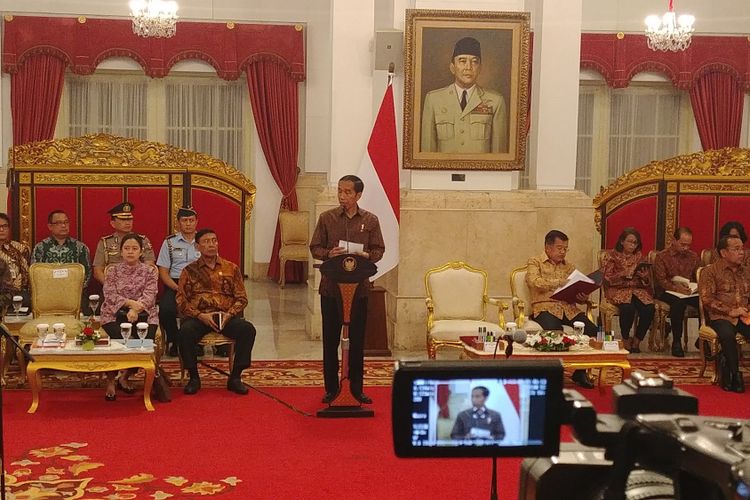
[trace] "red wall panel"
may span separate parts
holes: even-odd
[[[657,212],[657,196],[651,196],[633,201],[619,208],[609,215],[606,220],[606,227],[605,248],[609,249],[614,248],[618,238],[623,229],[630,226],[634,227],[640,232],[643,246],[643,253],[646,254],[651,250],[655,248],[657,238],[656,237],[658,215]]]
[[[198,228],[211,228],[216,231],[219,242],[220,255],[242,267],[241,258],[241,246],[242,238],[241,229],[244,223],[243,211],[240,205],[221,195],[199,188],[193,188],[191,192],[192,205],[198,213]]]
[[[693,240],[692,249],[699,254],[702,250],[713,246],[714,236],[717,230],[715,226],[717,198],[715,195],[680,195],[679,202],[677,226],[688,226],[693,231]]]
[[[79,233],[78,229],[77,196],[77,189],[74,187],[34,187],[33,197],[34,223],[32,238],[34,244],[49,236],[49,231],[47,223],[48,214],[52,211],[58,209],[64,210],[67,214],[71,223],[70,228],[70,233],[72,237],[77,238]]]
[[[718,221],[716,234],[723,224],[730,221],[738,221],[743,224],[746,232],[750,231],[750,196],[723,196],[719,198]]]
[[[165,187],[139,187],[127,189],[127,199],[135,206],[134,217],[134,231],[147,236],[154,247],[154,252],[157,257],[162,243],[167,235],[172,234],[169,209],[169,189]]]
[[[99,187],[81,186],[81,212],[82,216],[81,227],[81,239],[89,248],[93,262],[97,244],[103,236],[113,233],[113,229],[110,224],[111,216],[107,211],[123,200],[124,189],[119,187]]]

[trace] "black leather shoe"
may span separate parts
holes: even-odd
[[[116,388],[126,394],[130,395],[135,393],[136,389],[132,387],[127,386],[123,385],[119,377],[116,380],[115,385],[116,383]]]
[[[358,393],[360,394],[354,394],[355,399],[357,399],[360,403],[365,404],[372,404],[372,400],[370,397],[363,393]]]
[[[191,377],[188,382],[185,386],[183,390],[184,394],[189,395],[194,395],[199,391],[201,387],[201,383],[199,378],[195,378]]]
[[[594,383],[590,380],[587,375],[585,370],[575,370],[571,378],[574,382],[577,385],[584,388],[591,389],[595,387]]]
[[[241,395],[246,395],[249,391],[248,387],[244,384],[240,378],[230,378],[227,383],[227,389],[231,392]]]
[[[739,371],[734,373],[732,389],[734,392],[741,393],[745,393],[745,388],[743,376],[742,372]]]
[[[681,358],[685,357],[685,353],[684,353],[683,349],[679,343],[676,343],[672,345],[672,349],[671,350],[672,356]]]
[[[335,399],[336,395],[335,393],[331,392],[327,392],[324,396],[321,401],[324,404],[329,404]]]

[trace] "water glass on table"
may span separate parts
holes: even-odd
[[[136,324],[137,334],[141,342],[140,350],[145,350],[144,341],[147,335],[148,331],[148,323],[144,322],[140,322]]]
[[[125,346],[127,347],[128,340],[129,340],[131,335],[132,325],[131,323],[124,322],[120,324],[121,334],[122,337],[125,341]]]
[[[65,328],[65,323],[54,323],[52,326],[55,337],[61,349],[64,346]]]
[[[43,323],[41,323],[36,326],[37,330],[39,345],[39,346],[43,346],[44,342],[49,330],[49,324]]]
[[[22,306],[23,297],[19,295],[14,295],[12,298],[12,307],[15,315],[18,315]]]

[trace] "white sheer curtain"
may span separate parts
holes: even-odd
[[[169,79],[165,89],[166,113],[166,141],[175,146],[212,155],[240,169],[244,159],[242,127],[243,123],[242,109],[247,90],[246,84],[241,81],[232,82],[207,80],[203,81],[181,77]]]
[[[592,191],[592,170],[594,154],[594,110],[595,96],[593,92],[582,89],[579,95],[578,108],[578,129],[577,150],[575,187],[591,196],[595,195]]]
[[[679,154],[680,117],[680,104],[681,96],[678,90],[668,90],[640,88],[612,90],[611,99],[608,182],[635,168],[642,166],[651,161],[673,157]]]
[[[148,111],[147,100],[148,83],[146,77],[130,76],[120,76],[116,78],[102,75],[81,76],[67,75],[65,85],[67,95],[68,117],[68,132],[70,136],[76,136],[101,132],[146,140],[147,134],[147,115]]]

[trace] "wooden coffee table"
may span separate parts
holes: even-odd
[[[75,340],[69,340],[64,348],[48,347],[33,347],[29,352],[34,356],[35,360],[29,363],[27,369],[28,380],[32,393],[32,402],[27,413],[35,413],[39,403],[39,395],[42,387],[40,370],[57,370],[73,372],[102,372],[115,371],[131,368],[141,368],[145,369],[144,394],[144,403],[147,411],[154,411],[150,396],[151,389],[155,375],[154,351],[153,347],[148,347],[143,350],[135,348],[125,348],[123,344],[114,341],[108,346],[97,346],[94,350],[86,351],[75,345]]]
[[[562,360],[564,368],[572,370],[587,369],[600,369],[598,384],[600,390],[602,390],[602,381],[606,371],[613,368],[621,370],[623,380],[630,376],[631,366],[627,357],[629,352],[623,348],[618,351],[604,351],[587,346],[579,345],[572,347],[569,351],[557,352],[543,352],[514,343],[511,359],[536,360],[553,358]],[[492,359],[492,353],[477,350],[462,338],[463,357],[471,359]],[[498,348],[497,359],[505,359],[504,346]]]

